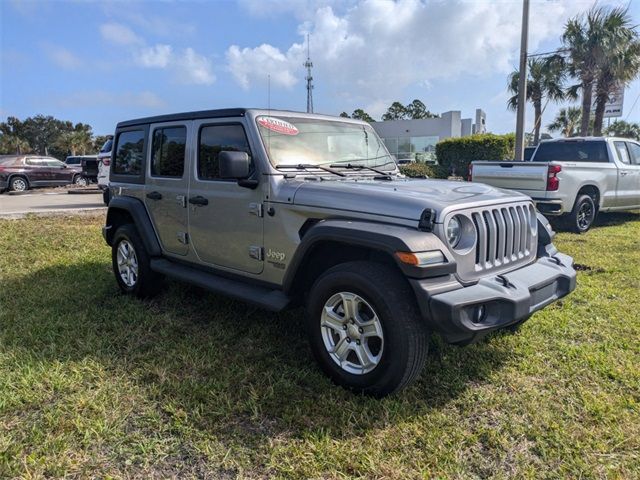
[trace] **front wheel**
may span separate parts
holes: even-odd
[[[428,344],[428,333],[425,328],[412,291],[404,278],[392,267],[371,262],[358,261],[341,264],[330,269],[317,280],[310,293],[306,310],[306,321],[312,353],[323,371],[336,383],[354,391],[380,397],[396,392],[410,384],[419,374],[425,361]]]
[[[119,227],[114,236],[112,246],[112,266],[118,285],[123,293],[132,294],[142,298],[153,296],[161,289],[163,277],[150,269],[150,258],[142,241],[133,225],[127,224]]]

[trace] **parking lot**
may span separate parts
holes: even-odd
[[[419,381],[403,393],[380,400],[355,395],[335,386],[317,369],[309,354],[299,310],[275,314],[170,281],[160,297],[146,302],[119,294],[112,272],[110,251],[100,235],[102,216],[0,220],[0,252],[15,252],[0,259],[0,477],[227,478],[485,478],[493,475],[515,478],[636,478],[640,468],[640,384],[638,339],[640,335],[640,213],[601,215],[597,226],[585,235],[559,234],[555,242],[561,250],[575,257],[579,284],[575,293],[534,315],[517,334],[498,333],[473,346],[459,349],[432,338],[426,366]]]
[[[30,214],[43,215],[57,215],[71,212],[78,213],[98,212],[105,210],[102,193],[94,189],[86,193],[69,194],[63,189],[56,189],[61,191],[44,191],[33,190],[20,194],[10,194],[6,193],[0,195],[0,218],[20,218]]]

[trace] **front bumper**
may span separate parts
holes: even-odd
[[[429,281],[415,280],[411,281],[423,314],[427,319],[430,329],[439,332],[448,343],[471,343],[480,339],[491,331],[508,326],[526,318],[533,313],[574,290],[576,286],[576,272],[573,268],[573,258],[557,252],[554,256],[539,258],[535,263],[505,274],[482,278],[477,284],[466,287],[457,287],[455,281],[448,280],[448,291],[438,292]]]

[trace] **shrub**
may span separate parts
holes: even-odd
[[[477,160],[488,160],[497,161],[513,159],[514,154],[515,134],[502,135],[490,134],[477,134],[466,137],[446,139],[436,144],[436,154],[438,165],[437,176],[445,178],[453,173],[460,176],[466,176],[470,162]]]
[[[428,165],[424,163],[414,162],[415,163],[404,164],[399,166],[400,172],[408,177],[415,178],[431,177],[432,178],[436,177],[434,166]]]

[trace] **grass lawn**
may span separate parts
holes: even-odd
[[[298,310],[276,315],[173,282],[159,298],[144,302],[119,294],[110,266],[110,252],[100,236],[101,217],[37,218],[0,222],[0,477],[205,478],[403,478],[430,477],[465,478],[640,478],[640,214],[603,214],[600,225],[585,235],[560,234],[557,238],[559,249],[574,256],[581,269],[576,292],[533,316],[518,334],[497,334],[479,344],[464,348],[449,346],[434,338],[422,378],[408,390],[381,401],[353,395],[331,384],[317,369],[308,352]]]

